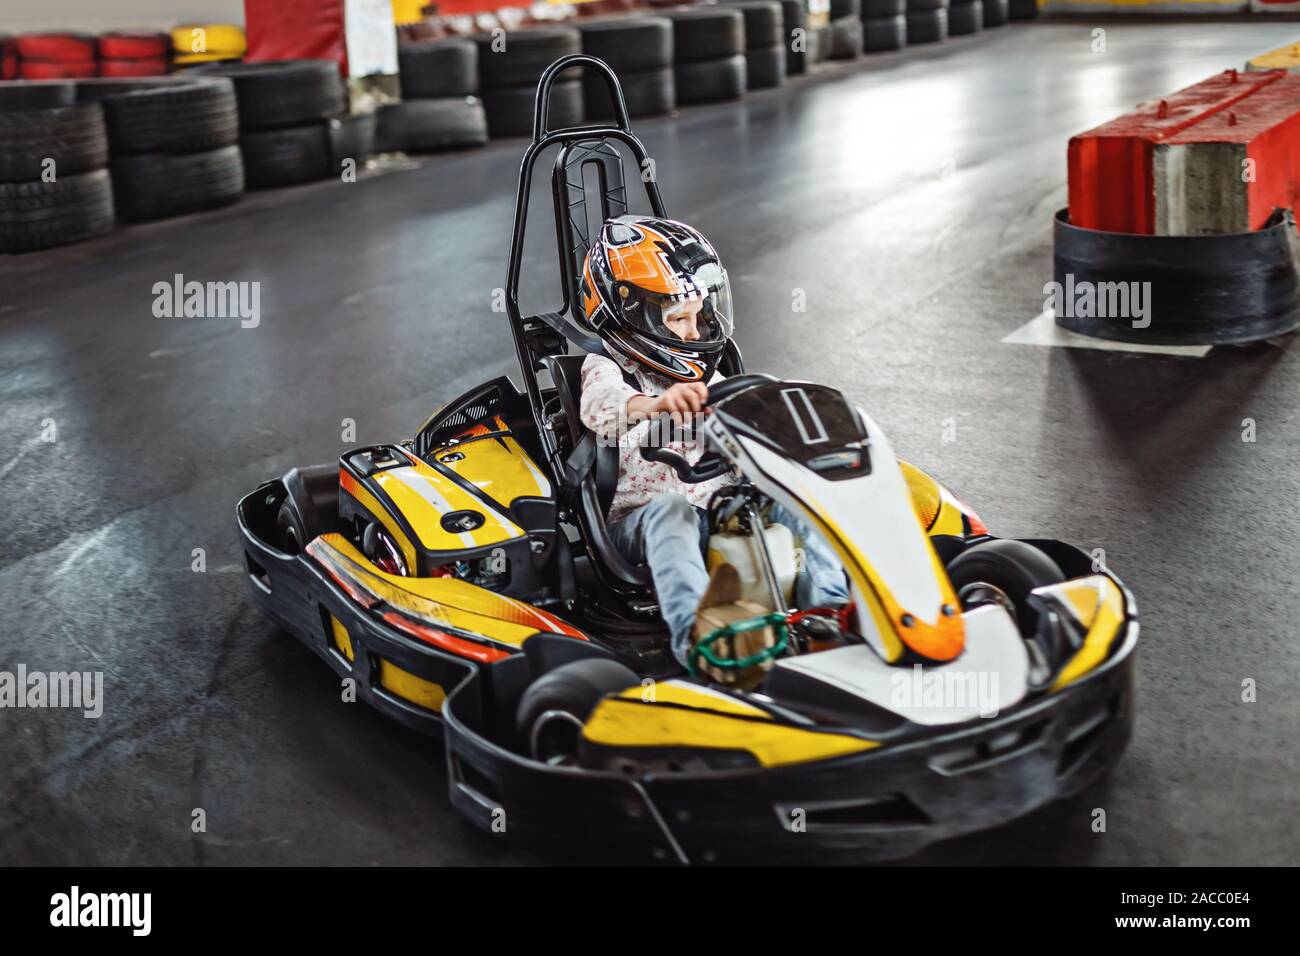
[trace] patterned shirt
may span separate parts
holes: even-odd
[[[653,373],[639,363],[622,356],[593,354],[587,356],[581,371],[580,417],[584,425],[596,434],[599,444],[619,444],[619,477],[607,520],[612,524],[663,493],[680,493],[693,505],[705,509],[714,491],[737,482],[737,476],[731,472],[701,483],[683,482],[668,465],[645,460],[641,455],[644,437],[655,423],[647,420],[629,428],[626,410],[629,399],[638,395],[659,396],[673,384],[671,380]],[[691,441],[670,441],[663,447],[682,455],[693,465],[705,454],[704,442]],[[635,378],[640,388],[633,388],[625,378],[625,371]],[[725,377],[715,372],[710,385]]]

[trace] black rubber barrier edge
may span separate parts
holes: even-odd
[[[1156,236],[1107,232],[1074,226],[1069,222],[1068,209],[1059,210],[1054,220],[1054,279],[1062,291],[1061,301],[1070,306],[1069,289],[1097,288],[1100,283],[1144,283],[1146,315],[1140,318],[1074,314],[1074,309],[1057,310],[1056,323],[1068,330],[1103,339],[1165,345],[1210,345],[1247,343],[1272,338],[1300,327],[1300,239],[1293,210],[1277,208],[1260,230],[1248,233],[1202,236]]]

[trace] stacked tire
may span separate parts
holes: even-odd
[[[703,103],[739,99],[748,87],[744,22],[740,10],[723,6],[674,8],[665,12],[665,16],[673,22],[674,73],[678,103]]]
[[[114,228],[112,183],[107,169],[108,143],[102,110],[98,104],[76,104],[74,84],[67,82],[0,81],[0,253],[16,253],[57,246],[101,235]]]
[[[96,39],[93,35],[79,33],[33,33],[19,36],[15,41],[18,59],[19,77],[36,80],[90,78],[97,75]]]
[[[489,133],[492,137],[532,135],[533,130],[533,112],[538,83],[544,70],[559,57],[581,52],[581,37],[577,30],[566,27],[542,27],[507,33],[500,31],[477,35],[480,93],[486,113]],[[582,82],[578,74],[570,69],[551,87],[549,113],[546,120],[549,130],[582,125],[584,114]]]
[[[380,106],[377,116],[376,150],[381,151],[425,152],[485,145],[488,138],[486,113],[479,97],[478,47],[473,40],[449,38],[408,44],[399,48],[399,64],[403,101]]]
[[[861,0],[831,0],[830,5],[830,48],[827,58],[833,60],[854,59],[862,54],[864,45]]]
[[[629,17],[579,21],[576,26],[581,36],[582,51],[606,62],[617,74],[629,114],[632,118],[663,115],[671,112],[676,107],[676,90],[673,68],[674,54],[672,22],[661,17]],[[585,115],[589,120],[613,120],[615,112],[606,83],[592,71],[585,71],[582,78]]]
[[[288,60],[259,63],[221,63],[197,67],[189,74],[230,80],[238,102],[238,139],[248,189],[277,188],[325,179],[336,171],[334,148],[334,120],[346,114],[347,94],[335,62],[320,60]]]
[[[1009,0],[1009,18],[1013,20],[1022,20],[1035,19],[1039,16],[1038,0]]]
[[[786,72],[788,76],[801,75],[807,72],[814,53],[809,49],[813,39],[808,35],[807,18],[807,9],[803,0],[780,0],[783,14],[783,35],[782,42],[786,52]]]
[[[176,27],[171,31],[175,65],[182,67],[190,67],[202,64],[240,61],[246,52],[247,47],[245,31],[241,27],[232,24],[190,24]]]
[[[745,38],[746,84],[749,90],[775,87],[784,83],[786,76],[786,52],[783,6],[775,0],[726,0],[728,5],[732,5],[741,11],[744,24]]]
[[[109,139],[113,188],[117,217],[122,222],[143,222],[217,208],[238,201],[244,190],[244,173],[238,143],[238,115],[235,92],[229,80],[212,77],[171,77],[142,80],[107,78],[80,82],[76,85],[78,101],[102,106]]]
[[[113,32],[100,35],[97,39],[98,75],[102,77],[146,77],[165,76],[169,73],[172,44],[170,35],[163,33]]]
[[[967,35],[976,33],[983,29],[983,0],[952,0],[948,15],[949,21],[949,36]]]
[[[907,0],[862,0],[863,52],[881,52],[901,49],[907,44]]]
[[[906,24],[908,45],[912,45],[943,41],[948,35],[949,0],[907,0]]]
[[[19,75],[18,55],[16,41],[12,35],[0,33],[0,81],[17,79]]]
[[[985,28],[995,27],[1005,25],[1010,18],[1010,0],[983,0],[983,24]]]

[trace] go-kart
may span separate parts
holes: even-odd
[[[625,560],[611,543],[606,519],[618,473],[618,450],[595,441],[578,417],[580,366],[602,342],[577,320],[578,282],[589,239],[602,222],[629,212],[625,157],[644,170],[649,156],[632,130],[615,73],[592,56],[567,56],[548,67],[539,83],[532,136],[520,172],[505,299],[523,390],[505,376],[483,384],[435,411],[407,441],[346,451],[337,463],[296,469],[255,489],[237,507],[251,591],[264,609],[355,686],[357,696],[387,716],[444,741],[453,805],[483,828],[526,840],[585,844],[624,862],[868,861],[904,857],[938,840],[993,826],[1078,791],[1113,767],[1129,736],[1133,717],[1132,665],[1138,632],[1134,599],[1116,577],[1077,548],[1057,541],[997,539],[962,501],[920,469],[897,458],[881,428],[833,387],[745,373],[739,349],[728,346],[699,429],[708,452],[694,464],[660,446],[642,450],[689,482],[735,471],[738,480],[711,503],[709,553],[727,551],[757,612],[698,638],[686,670],[672,657],[648,571]],[[518,294],[533,168],[550,149],[562,302],[554,312],[522,315]],[[799,516],[842,560],[852,601],[844,608],[792,607],[792,546],[764,517],[773,501]],[[548,130],[548,103],[558,74],[573,67],[594,71],[608,86],[617,119],[612,124]],[[658,185],[638,177],[653,215],[666,216]]]

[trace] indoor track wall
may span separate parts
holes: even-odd
[[[160,25],[214,22],[244,24],[244,0],[4,0],[0,23],[4,29],[15,33],[48,29],[97,31],[133,28],[156,28]]]

